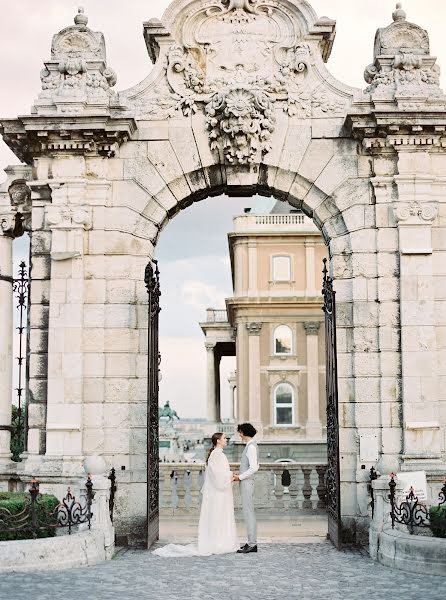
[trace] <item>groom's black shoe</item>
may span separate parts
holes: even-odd
[[[253,546],[249,546],[247,543],[244,547],[237,551],[237,553],[245,553],[243,554],[254,552],[252,553],[257,553],[257,545]]]

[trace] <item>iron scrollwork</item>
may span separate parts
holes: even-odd
[[[35,539],[42,532],[54,530],[58,528],[67,528],[70,536],[74,527],[83,524],[87,524],[90,530],[93,515],[92,504],[95,494],[90,475],[88,475],[85,487],[85,502],[81,504],[72,493],[69,486],[66,495],[61,502],[49,513],[42,504],[39,483],[36,479],[32,480],[22,509],[18,513],[13,513],[4,507],[0,507],[0,533],[24,534],[28,533]]]
[[[323,287],[322,292],[324,303],[323,310],[325,314],[325,337],[326,359],[326,398],[327,420],[327,454],[328,464],[326,474],[327,506],[329,531],[329,536],[334,545],[339,547],[341,542],[340,493],[339,439],[338,400],[337,367],[336,320],[336,313],[335,292],[333,288],[333,279],[328,275],[327,264],[327,259],[324,259],[323,278]]]
[[[148,394],[147,429],[148,433],[147,442],[147,473],[148,527],[150,532],[156,530],[155,537],[157,536],[157,522],[159,518],[159,436],[158,421],[159,371],[161,359],[159,351],[159,324],[160,298],[161,294],[159,272],[157,261],[147,264],[145,275],[145,283],[148,293]],[[148,538],[149,544],[154,541],[153,534],[149,533]]]

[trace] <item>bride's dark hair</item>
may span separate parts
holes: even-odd
[[[218,432],[216,433],[214,433],[211,440],[212,442],[212,447],[209,449],[206,460],[206,464],[208,463],[210,455],[211,455],[212,451],[216,448],[217,442],[218,440],[222,438],[223,434],[224,433]]]

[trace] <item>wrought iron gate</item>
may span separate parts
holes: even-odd
[[[341,535],[342,527],[340,513],[340,484],[338,398],[337,363],[336,322],[336,304],[332,278],[328,275],[327,264],[327,259],[324,259],[323,280],[323,290],[325,321],[326,376],[327,435],[327,452],[328,464],[326,476],[328,523],[328,535],[333,544],[339,549],[341,543]]]
[[[145,272],[145,283],[148,293],[148,383],[147,432],[147,540],[149,548],[159,537],[159,441],[158,418],[159,368],[160,361],[158,331],[160,304],[160,293],[159,272],[156,260],[147,265]]]

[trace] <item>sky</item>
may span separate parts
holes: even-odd
[[[206,356],[203,335],[197,323],[204,318],[206,307],[224,307],[224,298],[232,292],[227,247],[227,232],[231,229],[232,217],[250,205],[250,199],[208,198],[177,215],[161,234],[156,256],[160,260],[163,301],[160,322],[162,362],[161,402],[169,399],[182,417],[204,416],[206,382],[204,377]],[[78,3],[69,0],[0,0],[2,15],[0,22],[0,115],[7,118],[27,114],[40,89],[39,74],[45,60],[50,57],[51,37],[70,24],[80,4],[84,7],[92,30],[103,32],[106,40],[108,65],[116,71],[118,78],[116,89],[122,90],[135,85],[147,76],[152,67],[144,44],[142,23],[154,17],[161,18],[169,0],[88,0]],[[352,86],[364,88],[363,71],[373,58],[373,44],[376,30],[391,23],[395,2],[391,0],[313,0],[311,4],[319,16],[324,15],[337,20],[337,35],[328,67],[332,74],[343,82]],[[438,57],[438,64],[446,70],[446,44],[444,40],[444,26],[446,19],[446,0],[405,0],[404,5],[409,20],[423,26],[430,34],[431,54]],[[5,145],[0,141],[0,182],[2,169],[18,161]],[[22,240],[15,247],[17,262],[26,251]],[[228,360],[223,369],[222,380],[235,366]],[[224,412],[227,412],[227,394],[224,399]]]

